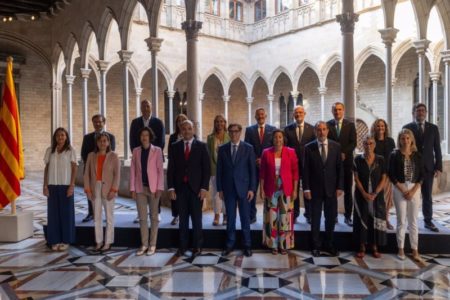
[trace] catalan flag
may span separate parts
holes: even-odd
[[[23,149],[21,132],[19,114],[13,78],[13,74],[12,57],[8,57],[3,91],[0,103],[0,210],[17,198],[21,194],[20,184],[20,180],[24,178],[24,168]]]

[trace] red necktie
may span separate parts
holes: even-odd
[[[263,143],[264,133],[264,127],[260,127],[259,136],[261,145]]]
[[[185,160],[188,160],[189,158],[190,153],[189,142],[186,142],[185,145],[185,153],[184,151]]]

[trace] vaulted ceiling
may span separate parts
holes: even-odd
[[[50,17],[57,14],[61,10],[65,8],[67,4],[70,4],[71,0],[0,0],[0,16],[7,17],[13,17],[19,19],[28,17],[32,15],[42,17]]]

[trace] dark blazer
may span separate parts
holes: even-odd
[[[296,152],[299,161],[299,165],[303,166],[304,149],[305,145],[313,141],[315,138],[314,126],[304,121],[303,135],[301,141],[298,141],[296,131],[297,123],[293,122],[284,128],[287,141],[286,146],[293,148]]]
[[[415,138],[418,151],[421,153],[424,161],[424,167],[426,172],[442,171],[442,156],[440,144],[440,139],[438,127],[434,124],[425,121],[425,127],[423,136],[422,137],[419,130],[419,126],[416,122],[412,122],[402,127],[412,131]]]
[[[266,124],[265,123],[263,140],[262,144],[260,141],[259,134],[259,128],[258,124],[254,124],[254,125],[247,127],[245,133],[245,137],[244,141],[252,145],[255,153],[256,158],[260,158],[264,149],[270,147],[272,144],[272,133],[276,128],[276,127]]]
[[[234,188],[237,194],[240,199],[246,199],[248,191],[252,191],[256,193],[256,180],[257,182],[255,155],[252,146],[246,142],[240,141],[237,152],[235,163],[233,164],[231,155],[232,147],[231,142],[224,144],[219,147],[217,159],[217,167],[216,176],[217,192],[232,193]]]
[[[94,151],[96,146],[95,137],[95,132],[91,132],[91,133],[85,135],[83,138],[81,150],[81,156],[84,164],[85,166],[87,161],[88,155],[89,153]],[[109,134],[111,150],[115,152],[115,136],[107,131],[108,136]]]
[[[210,160],[206,146],[206,144],[195,139],[194,139],[191,146],[189,159],[186,161],[184,157],[184,141],[182,140],[178,141],[173,144],[169,158],[167,173],[167,181],[168,189],[175,189],[177,192],[182,187],[184,175],[188,175],[188,183],[192,191],[196,194],[200,192],[200,189],[209,190],[210,170]]]
[[[303,190],[311,190],[312,198],[335,197],[337,189],[344,190],[344,178],[343,167],[341,157],[341,148],[339,144],[329,139],[328,140],[328,148],[327,159],[324,165],[320,153],[317,139],[305,146],[305,154],[303,176],[302,178]]]
[[[398,182],[403,183],[405,182],[404,169],[404,155],[397,149],[392,152],[390,156],[389,163],[388,175],[391,181],[394,185]],[[414,175],[412,179],[413,183],[421,182],[423,180],[424,170],[424,164],[421,153],[417,151],[412,153],[411,159],[413,163],[414,167]]]
[[[339,143],[341,147],[341,153],[345,153],[346,159],[352,158],[354,149],[356,148],[357,142],[357,137],[355,124],[349,120],[344,118],[342,124],[339,137],[337,136],[336,121],[333,119],[328,121],[327,123],[329,131],[328,135],[328,139],[330,139]],[[353,160],[352,163],[353,165]]]
[[[165,140],[165,131],[164,126],[161,120],[157,118],[152,116],[149,122],[149,126],[155,134],[155,138],[152,143],[154,145],[160,147],[162,151],[164,150]],[[140,140],[139,134],[139,130],[144,127],[144,121],[142,116],[132,120],[130,128],[130,148],[133,149],[141,145]]]

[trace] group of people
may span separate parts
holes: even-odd
[[[228,124],[224,116],[218,114],[214,119],[213,130],[204,143],[195,136],[195,125],[184,114],[177,115],[175,132],[169,137],[167,179],[163,171],[164,124],[151,114],[151,103],[145,99],[141,104],[142,117],[133,119],[130,130],[130,147],[132,151],[130,174],[130,193],[136,201],[141,234],[141,245],[136,255],[152,255],[156,251],[160,201],[166,178],[169,197],[172,201],[172,225],[179,223],[179,246],[176,256],[182,256],[190,248],[194,257],[202,252],[202,208],[209,189],[214,213],[213,225],[220,225],[220,216],[226,228],[227,238],[222,255],[226,256],[234,250],[236,239],[236,220],[238,208],[241,224],[244,256],[252,256],[250,224],[257,222],[256,199],[258,195],[264,201],[263,222],[263,242],[273,254],[286,255],[288,250],[294,247],[294,224],[300,214],[300,198],[304,203],[304,217],[311,226],[312,256],[320,256],[322,251],[334,256],[339,254],[333,239],[339,197],[344,196],[344,222],[353,229],[358,248],[356,257],[363,258],[369,245],[374,257],[380,257],[379,247],[386,243],[386,231],[393,228],[389,221],[389,209],[395,205],[397,217],[397,234],[398,258],[405,259],[404,242],[407,225],[414,260],[421,260],[418,250],[418,217],[421,195],[425,227],[433,231],[439,231],[432,221],[432,179],[442,171],[442,159],[438,127],[426,121],[427,107],[420,102],[413,107],[414,122],[405,125],[398,135],[396,148],[385,121],[379,118],[374,122],[368,135],[363,138],[363,153],[353,157],[357,141],[355,124],[344,116],[346,107],[340,101],[332,105],[333,120],[319,121],[314,126],[305,122],[306,112],[304,106],[296,106],[293,114],[294,122],[281,130],[266,123],[267,114],[263,108],[258,108],[255,113],[256,124],[245,128],[245,139],[241,141],[243,127],[236,123]],[[81,155],[84,163],[84,186],[89,205],[89,214],[83,221],[95,220],[96,251],[108,251],[114,241],[114,219],[113,208],[120,181],[119,159],[114,152],[115,142],[114,136],[104,130],[105,116],[95,115],[92,120],[95,131],[84,137]],[[54,133],[51,146],[47,149],[45,157],[44,193],[48,198],[48,218],[47,241],[53,250],[65,250],[69,244],[75,242],[75,229],[73,195],[76,170],[76,155],[65,129],[59,127]],[[322,210],[325,218],[325,240],[319,238]],[[102,205],[105,209],[106,233],[104,237],[102,222]],[[193,239],[189,244],[189,218],[192,223]],[[151,225],[149,234],[147,218],[149,212]],[[355,181],[354,199],[352,186]]]

